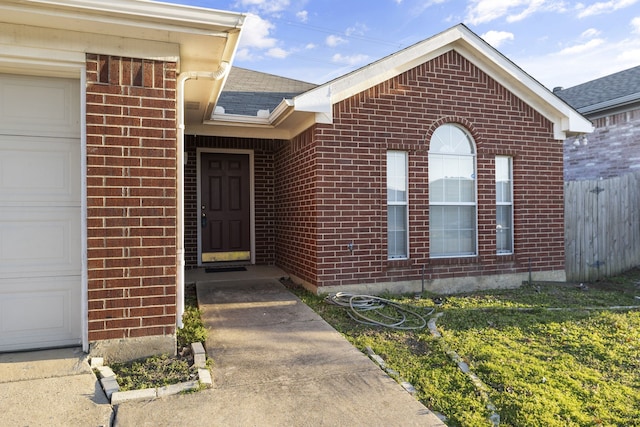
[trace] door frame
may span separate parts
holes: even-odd
[[[255,264],[255,197],[254,184],[255,180],[254,171],[254,150],[246,149],[228,149],[206,148],[196,148],[196,181],[197,203],[196,208],[202,204],[201,197],[201,157],[203,153],[210,154],[236,154],[249,156],[250,192],[250,249],[251,253],[250,264]],[[202,235],[201,222],[196,220],[197,228],[197,265],[201,267],[207,264],[202,262]]]

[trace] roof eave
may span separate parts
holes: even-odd
[[[590,114],[603,112],[607,110],[627,107],[640,102],[640,93],[634,93],[626,96],[613,99],[582,107],[578,108],[577,111],[585,115]]]
[[[59,0],[4,0],[3,8],[17,12],[23,10],[33,13],[35,7],[39,15],[47,15],[47,27],[66,28],[69,19],[79,22],[90,22],[94,25],[101,23],[112,26],[112,30],[105,33],[126,36],[120,32],[123,27],[141,27],[163,31],[184,32],[193,34],[212,35],[243,27],[244,15],[240,13],[143,0]]]
[[[290,99],[284,99],[267,117],[227,114],[213,114],[210,120],[204,121],[203,126],[198,128],[198,134],[203,134],[221,136],[238,136],[245,137],[289,140],[319,121],[316,112],[296,110],[295,101]],[[195,131],[196,129],[192,127],[187,131]],[[245,132],[240,131],[245,128]]]

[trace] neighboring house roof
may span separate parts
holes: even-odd
[[[640,101],[640,66],[632,68],[597,79],[566,89],[555,89],[554,93],[574,108],[579,112],[587,115],[594,114],[613,108],[618,108],[632,104]]]
[[[232,67],[223,91],[216,106],[223,108],[225,114],[252,116],[257,116],[259,112],[267,115],[272,111],[285,99],[289,99],[318,86],[314,84],[237,67]]]
[[[198,134],[208,134],[245,137],[268,137],[289,139],[316,123],[332,123],[332,108],[334,104],[394,77],[449,51],[455,50],[553,123],[555,139],[564,140],[568,135],[591,132],[593,128],[590,122],[465,26],[460,24],[434,36],[355,71],[293,97],[285,99],[265,117],[247,116],[214,113],[208,122],[198,130]]]

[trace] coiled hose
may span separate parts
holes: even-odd
[[[368,325],[381,326],[401,330],[410,330],[423,329],[427,324],[425,317],[413,310],[411,310],[405,306],[384,298],[368,295],[362,295],[339,292],[334,294],[330,294],[325,298],[325,302],[348,309],[347,313],[351,318],[357,322]],[[432,308],[424,315],[429,316],[436,309]]]

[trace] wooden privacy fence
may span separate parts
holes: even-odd
[[[565,265],[567,280],[572,282],[589,281],[617,274],[640,264],[640,173],[634,173],[605,180],[581,181],[565,181],[565,244],[566,260]]]

